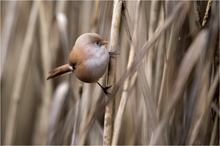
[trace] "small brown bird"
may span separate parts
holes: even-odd
[[[72,49],[69,55],[69,63],[58,67],[50,71],[47,80],[53,78],[54,78],[67,73],[74,72],[74,73],[78,79],[84,82],[91,83],[97,83],[101,87],[105,94],[108,94],[107,91],[111,86],[105,87],[101,86],[98,82],[99,78],[101,78],[105,72],[107,68],[109,61],[110,57],[110,53],[108,52],[107,47],[108,42],[101,38],[99,34],[93,33],[84,33],[78,37],[73,48]]]

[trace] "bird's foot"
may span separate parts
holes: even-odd
[[[97,83],[101,88],[106,95],[110,95],[112,94],[108,92],[108,89],[112,87],[111,85],[109,86],[103,87],[98,81]]]
[[[113,86],[107,86],[102,88],[103,92],[107,95],[111,95],[112,94],[108,92],[108,89],[112,87]]]

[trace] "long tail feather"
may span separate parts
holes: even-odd
[[[54,78],[59,76],[73,71],[73,67],[68,64],[67,64],[60,66],[54,69],[49,72],[49,77],[48,75],[47,80]]]

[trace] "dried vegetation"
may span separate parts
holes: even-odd
[[[126,1],[117,0],[113,1],[1,1],[1,21],[0,25],[1,39],[1,68],[0,72],[1,84],[1,144],[52,144],[63,145],[78,144],[82,145],[87,144],[111,145],[124,144],[128,145],[147,144],[197,144],[216,145],[220,144],[219,132],[220,108],[219,77],[220,73],[219,64],[219,35],[220,21],[219,2],[211,0],[207,1]],[[108,70],[100,82],[104,85],[112,85],[111,94],[108,98],[96,84],[85,84],[81,82],[73,75],[64,76],[50,81],[45,80],[48,72],[53,67],[66,63],[68,54],[76,39],[79,35],[86,32],[94,32],[98,33],[110,42],[108,49],[116,54],[110,61]]]

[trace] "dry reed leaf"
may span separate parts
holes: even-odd
[[[118,1],[122,2],[120,22],[117,32],[117,41],[115,46],[109,49],[117,50],[113,65],[110,76],[106,73],[103,78],[99,81],[102,85],[106,83],[108,77],[115,81],[109,85],[113,85],[112,95],[107,98],[96,84],[83,84],[74,75],[57,79],[50,82],[45,82],[45,75],[50,65],[67,63],[67,56],[77,37],[84,32],[96,32],[108,40],[114,38],[110,35],[110,29],[114,27],[112,23],[113,1],[63,1],[39,2],[42,11],[38,12],[31,18],[35,2],[13,2],[1,1],[2,20],[0,24],[1,40],[3,47],[7,46],[7,54],[2,51],[2,58],[6,61],[1,79],[1,95],[2,115],[1,127],[2,139],[14,139],[10,143],[14,145],[36,144],[43,144],[46,140],[48,145],[71,145],[75,144],[90,145],[107,143],[104,138],[105,132],[108,133],[108,143],[114,144],[128,144],[132,145],[147,144],[219,144],[219,134],[218,130],[219,112],[219,48],[219,2],[210,0],[206,2],[148,1],[141,1],[139,9],[135,6],[136,1]],[[118,112],[117,116],[111,113],[111,121],[115,120],[114,127],[112,130],[112,121],[109,127],[112,131],[106,132],[104,123],[105,102],[108,98],[114,102],[111,112]],[[195,39],[200,31],[208,31],[207,45],[203,42],[199,44],[205,51],[198,53],[202,48],[193,49],[188,47],[196,44]],[[9,105],[12,86],[18,85],[18,79],[20,81],[16,104]],[[64,78],[69,89],[65,88],[57,99],[56,87],[60,87]],[[7,115],[12,116],[11,108],[17,109],[13,116],[14,121],[7,122]],[[12,138],[7,137],[9,127],[15,130],[11,130]],[[27,61],[20,69],[19,63],[22,59]],[[31,29],[32,36],[28,37],[26,29]],[[24,47],[27,51],[28,57],[24,59]],[[166,76],[164,83],[161,83],[162,75]],[[17,5],[16,9],[10,10],[13,4]],[[169,63],[165,59],[165,54],[169,57]],[[163,74],[164,64],[167,69]],[[49,83],[53,90],[49,91]],[[19,79],[22,73],[24,79]],[[190,58],[190,55],[199,54]],[[197,14],[195,19],[194,9]],[[49,135],[43,136],[48,131]],[[52,97],[51,101],[46,97]],[[24,45],[26,40],[30,41]],[[129,61],[130,66],[126,68]],[[43,130],[43,126],[48,127]],[[136,15],[139,10],[138,18]],[[48,108],[50,103],[52,107]],[[43,132],[42,136],[39,131]],[[34,141],[35,137],[38,142]]]
[[[54,95],[54,99],[52,101],[51,108],[51,112],[49,122],[49,134],[48,143],[51,144],[53,140],[53,136],[55,132],[56,127],[58,127],[58,121],[61,116],[61,112],[64,105],[64,101],[66,96],[67,96],[67,92],[69,88],[69,86],[67,82],[64,82],[60,84],[55,91]]]
[[[165,109],[164,115],[162,118],[161,122],[160,122],[158,127],[156,130],[154,137],[152,137],[151,144],[155,144],[158,143],[161,134],[163,134],[164,130],[164,129],[167,125],[169,121],[169,119],[177,103],[181,96],[180,96],[183,91],[185,84],[195,64],[199,58],[202,52],[206,50],[205,49],[207,42],[208,32],[207,30],[203,30],[203,31],[199,33],[197,37],[192,44],[188,50],[180,66],[180,70],[179,68],[177,79],[173,87],[174,87],[173,93],[170,96],[169,106]]]
[[[131,81],[130,81],[131,79],[130,78],[126,80],[125,81],[123,85],[123,90],[121,99],[120,103],[115,119],[113,133],[112,141],[112,145],[117,145],[119,137],[122,121],[123,115],[128,98],[128,88]],[[136,5],[136,18],[134,26],[134,30],[133,35],[131,40],[133,40],[132,44],[130,49],[128,61],[127,68],[130,68],[132,64],[134,59],[135,49],[137,42],[137,28],[139,20],[138,18],[139,18],[140,1],[138,1]]]
[[[119,81],[115,84],[113,89],[112,90],[112,96],[110,97],[113,97],[122,86],[121,86],[128,76],[133,74],[135,72],[142,62],[143,57],[148,53],[148,51],[154,44],[165,31],[165,30],[169,28],[171,23],[178,17],[178,15],[181,11],[185,12],[187,10],[187,6],[186,3],[179,3],[181,4],[177,5],[173,11],[172,15],[168,18],[162,26],[160,26],[150,40],[146,42],[140,50],[139,53],[135,59],[131,67],[127,70],[124,73],[121,77]]]
[[[50,107],[52,91],[52,86],[51,82],[46,82],[48,81],[44,80],[44,84],[45,84],[43,93],[42,100],[41,112],[38,121],[39,121],[37,131],[36,129],[35,137],[34,139],[35,143],[42,143],[46,144],[48,140],[48,135],[49,133],[48,128],[49,126],[47,121],[49,121],[49,116],[50,110],[49,112]],[[48,72],[51,67],[51,61],[49,43],[49,28],[51,24],[52,17],[51,16],[48,20],[46,17],[46,14],[45,3],[42,2],[37,4],[41,5],[40,6],[39,16],[40,18],[40,26],[41,30],[40,34],[41,38],[41,53],[43,65],[43,78],[46,78]]]
[[[4,34],[4,38],[1,34],[1,65],[0,76],[0,80],[2,77],[2,73],[4,69],[5,62],[8,48],[9,48],[9,44],[11,39],[12,39],[12,35],[14,32],[17,21],[18,10],[17,9],[18,5],[17,7],[17,1],[12,1],[8,3],[7,13],[6,11],[7,16],[5,17],[3,29],[1,33]]]
[[[16,122],[17,109],[19,105],[19,101],[21,97],[20,98],[22,87],[23,81],[24,81],[27,64],[30,57],[31,45],[32,45],[33,37],[35,30],[36,23],[38,11],[39,7],[37,2],[34,2],[32,7],[31,12],[29,17],[28,26],[26,33],[25,38],[22,49],[19,62],[18,63],[18,69],[16,73],[16,77],[15,79],[12,93],[11,98],[7,120],[6,130],[4,143],[7,144],[13,144],[14,140],[15,120]]]

